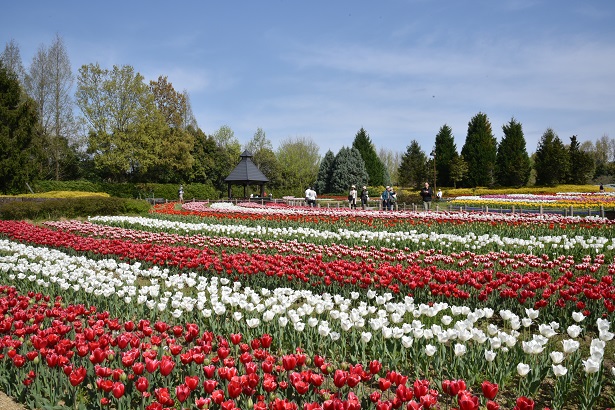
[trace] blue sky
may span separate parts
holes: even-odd
[[[229,125],[242,145],[249,141],[259,126],[276,149],[285,138],[310,137],[320,148],[320,155],[351,145],[358,130],[363,126],[376,147],[403,153],[412,140],[417,140],[426,153],[430,152],[439,128],[447,123],[452,129],[459,152],[464,144],[469,120],[480,111],[487,114],[498,142],[502,137],[502,126],[513,117],[523,124],[529,154],[535,151],[543,131],[551,127],[566,144],[574,134],[582,141],[615,136],[615,1],[610,0],[584,1],[493,0],[477,1],[439,0],[339,1],[98,1],[16,1],[3,5],[0,20],[0,47],[13,38],[19,46],[26,70],[40,45],[50,46],[57,32],[63,39],[76,77],[79,66],[98,62],[103,68],[130,64],[149,81],[165,75],[177,91],[188,91],[199,127],[209,135],[224,125]]]

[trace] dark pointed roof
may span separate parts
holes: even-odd
[[[241,159],[238,164],[225,180],[225,182],[243,182],[247,183],[258,182],[262,183],[270,181],[258,168],[251,159],[253,156],[251,152],[246,150],[240,155]]]

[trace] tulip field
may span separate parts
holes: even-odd
[[[346,410],[361,409],[602,409],[615,407],[615,284],[615,221],[596,217],[567,217],[551,214],[511,214],[452,212],[407,212],[291,207],[280,204],[188,202],[157,205],[147,217],[121,216],[40,222],[0,221],[0,389],[32,409],[307,409]]]

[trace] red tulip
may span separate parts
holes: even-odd
[[[516,405],[513,410],[533,410],[534,408],[534,401],[530,398],[529,398],[522,396],[523,397],[519,397],[516,401]]]
[[[123,396],[125,391],[125,387],[123,383],[121,382],[115,382],[114,384],[113,382],[112,392],[113,396],[117,399],[118,399]]]
[[[498,385],[485,380],[481,383],[482,392],[485,398],[489,400],[493,400],[497,394],[498,392]]]
[[[462,410],[478,410],[479,408],[479,401],[477,396],[474,396],[469,393],[463,393],[465,394],[460,394],[458,398],[459,409]]]
[[[340,369],[337,369],[334,374],[334,384],[337,388],[341,388],[342,387],[346,384],[347,380],[347,372]]]
[[[297,364],[297,360],[295,356],[291,354],[289,355],[285,355],[282,357],[282,361],[284,369],[287,371],[293,370],[296,366]]]
[[[71,372],[69,378],[70,384],[74,387],[80,384],[85,378],[87,374],[87,370],[83,367],[79,367]]]
[[[231,341],[234,345],[238,345],[241,342],[242,336],[241,334],[231,334],[230,337]]]
[[[389,379],[380,377],[378,381],[378,386],[381,391],[385,391],[389,389],[391,385],[391,381]]]
[[[216,388],[218,384],[218,381],[209,379],[203,382],[203,386],[205,390],[208,394],[211,394]]]
[[[166,377],[167,376],[172,372],[175,366],[175,361],[170,358],[167,356],[163,356],[162,360],[160,362],[160,371],[161,375]]]
[[[500,405],[497,403],[493,401],[488,401],[486,405],[487,410],[500,410]]]
[[[142,393],[146,391],[147,390],[149,386],[149,382],[147,378],[143,377],[139,377],[136,383],[135,384],[136,389],[140,392]]]
[[[260,339],[261,345],[262,347],[266,349],[270,347],[273,339],[269,334],[263,334]]]
[[[177,385],[175,390],[176,396],[178,400],[180,403],[184,403],[187,398],[190,394],[190,388],[185,384],[180,384],[182,385]]]
[[[376,360],[372,360],[369,364],[369,369],[370,373],[374,375],[379,373],[380,372],[382,368],[382,364],[380,362]]]

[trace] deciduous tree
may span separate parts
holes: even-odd
[[[315,184],[318,172],[320,159],[318,146],[310,137],[289,137],[281,142],[276,153],[282,174],[282,178],[281,187],[285,190],[296,192],[301,198],[307,186]]]

